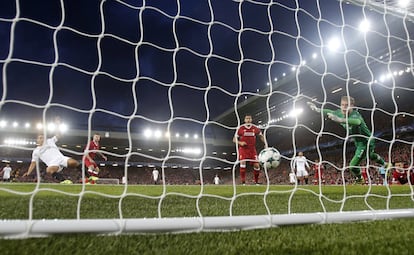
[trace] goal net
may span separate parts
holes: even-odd
[[[16,0],[0,2],[0,65],[1,69],[0,134],[1,169],[8,164],[12,167],[11,176],[0,183],[0,237],[25,237],[64,233],[140,233],[217,231],[275,227],[283,225],[344,222],[414,217],[413,166],[414,69],[413,60],[413,4],[408,1],[274,1],[270,0],[140,1],[85,1],[49,0],[41,5],[31,1]],[[245,184],[240,179],[240,154],[233,139],[246,114],[251,114],[254,123],[262,132],[268,146],[276,148],[283,156],[277,169],[261,169],[256,181],[251,160],[247,160]],[[36,136],[52,137],[59,128],[48,123],[58,116],[63,129],[56,144],[62,153],[80,163],[75,169],[66,168],[60,173],[66,179],[61,185],[39,159],[32,173],[26,176],[36,144]],[[95,132],[101,135],[100,148],[94,151],[100,171],[96,182],[87,182],[87,168],[83,160],[90,151],[85,149]],[[297,170],[294,160],[300,151],[306,157],[307,175],[288,177]],[[355,106],[340,113],[342,96],[347,96],[346,105],[355,102]],[[257,139],[257,153],[265,146]],[[357,111],[361,119],[352,119]]]

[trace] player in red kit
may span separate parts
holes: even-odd
[[[363,183],[361,184],[367,184],[369,183],[369,179],[367,169],[366,167],[362,167],[361,171],[362,179],[363,179]]]
[[[106,161],[108,157],[97,151],[101,149],[100,148],[99,141],[100,143],[100,135],[98,134],[94,134],[92,139],[88,144],[85,149],[85,153],[83,161],[87,170],[87,177],[85,181],[87,183],[95,184],[95,182],[98,178],[98,175],[100,170],[96,162],[95,161],[96,153]]]
[[[318,185],[319,183],[319,178],[322,184],[326,183],[325,182],[324,177],[324,166],[317,158],[315,161],[315,164],[313,165],[314,177],[313,181],[314,185]]]
[[[240,179],[242,184],[244,185],[246,181],[246,170],[247,162],[249,162],[253,165],[254,183],[259,184],[260,167],[257,156],[256,145],[256,136],[259,136],[260,140],[264,143],[266,149],[267,145],[265,139],[260,129],[256,125],[252,124],[252,117],[250,114],[246,114],[244,120],[244,124],[239,127],[236,134],[233,139],[233,142],[237,144],[238,148],[240,164]]]
[[[394,184],[399,184],[403,185],[407,183],[408,183],[408,173],[407,169],[404,168],[404,163],[399,162],[401,163],[395,163],[395,168],[392,173],[392,179],[391,183]]]

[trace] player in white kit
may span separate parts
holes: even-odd
[[[39,159],[45,163],[47,167],[45,172],[52,175],[53,177],[61,182],[65,181],[67,182],[60,172],[67,167],[72,168],[76,168],[80,165],[78,161],[69,157],[63,155],[60,151],[56,144],[58,140],[58,136],[54,136],[50,138],[45,141],[44,137],[41,133],[37,138],[37,147],[33,151],[32,156],[32,160],[27,172],[22,176],[28,176],[34,170]]]
[[[303,156],[303,152],[299,152],[297,156],[292,160],[291,166],[292,170],[296,172],[296,176],[298,181],[299,186],[301,184],[308,184],[308,178],[309,174],[307,170],[307,169],[311,168],[310,167],[305,156]]]
[[[152,172],[152,175],[154,184],[157,184],[158,183],[159,173],[158,169],[156,168],[154,168]]]

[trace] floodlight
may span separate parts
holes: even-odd
[[[341,44],[339,39],[336,37],[334,37],[330,39],[327,46],[328,46],[328,49],[332,51],[335,51],[339,49]]]
[[[293,109],[289,114],[290,117],[296,117],[300,115],[303,111],[303,109],[301,108],[295,108],[297,109]]]
[[[369,20],[365,19],[361,21],[359,25],[359,30],[364,33],[368,32],[370,29],[370,24]]]
[[[152,132],[151,129],[147,129],[145,130],[144,131],[144,137],[149,138],[152,136]]]
[[[399,6],[403,8],[409,7],[408,6],[410,2],[410,0],[399,0],[398,3]]]
[[[154,133],[155,138],[159,138],[163,135],[162,134],[160,130],[156,130]]]
[[[0,123],[0,127],[2,128],[6,127],[7,123],[7,121],[3,120],[1,120]]]

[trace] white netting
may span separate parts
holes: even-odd
[[[414,216],[410,174],[413,167],[413,74],[412,5],[401,7],[397,1],[219,1],[48,1],[40,6],[32,1],[0,2],[0,61],[2,82],[0,150],[3,162],[10,162],[15,171],[12,183],[0,184],[0,196],[18,198],[18,213],[11,214],[7,203],[0,207],[1,235],[24,235],[69,232],[122,232],[190,231],[268,227],[287,224],[328,222]],[[57,115],[70,126],[59,143],[64,154],[81,161],[85,145],[96,130],[102,135],[101,149],[109,161],[101,161],[100,185],[88,186],[84,183],[85,171],[63,170],[64,175],[80,185],[55,186],[47,183],[56,181],[44,172],[45,166],[40,163],[32,176],[22,177],[30,162],[36,134],[52,135],[47,123]],[[354,188],[348,166],[355,150],[351,141],[353,137],[337,124],[309,110],[306,103],[311,101],[324,109],[338,109],[341,95],[351,95],[376,140],[376,151],[386,160],[395,163],[385,176],[397,170],[404,172],[408,183],[396,189],[386,185],[377,165],[364,158],[361,167],[367,170],[366,187]],[[251,113],[255,122],[262,128],[268,143],[283,154],[282,164],[275,170],[261,171],[259,188],[240,186],[238,155],[232,139],[246,113]],[[319,160],[325,167],[324,176],[316,177],[312,169],[308,187],[289,183],[290,161],[302,150],[313,168]],[[65,213],[48,208],[60,208],[59,195],[66,197]],[[150,173],[154,167],[160,169],[160,180],[154,181]],[[225,187],[210,185],[217,173]],[[85,220],[81,226],[65,219]],[[37,128],[35,121],[40,121],[44,128]],[[180,203],[186,204],[181,211],[176,208]],[[248,168],[248,183],[253,178]],[[150,188],[144,185],[158,184]]]

